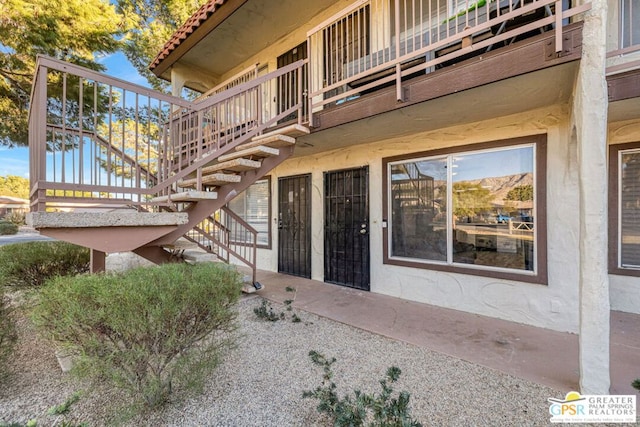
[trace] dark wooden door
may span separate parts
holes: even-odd
[[[368,291],[370,287],[369,223],[368,198],[368,167],[330,172],[325,173],[324,179],[325,195],[325,242],[324,246],[325,254],[325,281],[346,286]]]
[[[277,103],[278,109],[278,114],[285,111],[298,103],[299,99],[298,77],[298,73],[284,75],[278,78],[278,99]],[[277,59],[277,66],[280,68],[298,61],[307,58],[307,42],[305,41],[291,50],[281,55]],[[279,120],[279,123],[287,122],[296,118],[296,113],[294,112]],[[303,94],[306,89],[306,79],[302,79],[302,86]]]
[[[307,278],[311,278],[311,176],[307,175],[279,178],[278,196],[279,200],[278,227],[279,242],[278,247],[278,272]]]

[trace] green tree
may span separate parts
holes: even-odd
[[[166,82],[159,79],[148,69],[149,65],[172,35],[196,10],[208,0],[117,0],[118,12],[122,14],[133,27],[124,37],[124,52],[126,56],[140,74],[144,76],[156,90],[166,90],[168,86]]]
[[[29,199],[29,180],[23,177],[12,175],[8,175],[0,178],[0,195],[4,196],[19,197],[17,198]]]
[[[529,184],[527,185],[523,185],[515,187],[508,192],[504,200],[513,201],[529,201],[533,200],[533,186]]]
[[[154,176],[147,184],[152,187],[156,182],[155,176],[158,171],[158,161],[162,130],[159,125],[163,119],[163,112],[156,108],[145,108],[140,109],[135,120],[126,114],[120,114],[121,118],[108,123],[100,123],[97,128],[98,135],[112,135],[110,144],[117,149],[118,153],[107,147],[107,140],[101,148],[102,154],[99,161],[100,166],[105,171],[109,170],[117,176],[129,179],[134,178],[136,174],[140,174],[143,178]],[[134,167],[138,165],[139,171]],[[108,156],[110,151],[112,155]]]
[[[474,184],[469,182],[457,182],[453,184],[453,211],[456,216],[461,217],[470,217],[478,214],[482,212],[490,210],[493,196],[490,190],[485,188],[478,183]]]
[[[95,55],[115,52],[120,46],[118,38],[127,27],[127,23],[107,0],[0,0],[0,48],[0,117],[4,117],[0,124],[0,145],[12,146],[27,145],[27,115],[32,81],[35,70],[36,56],[40,54],[64,60],[96,70],[101,71],[105,68],[95,61]]]

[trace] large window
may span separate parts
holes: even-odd
[[[228,207],[258,231],[257,240],[258,247],[270,247],[271,242],[270,235],[270,179],[268,177],[257,181],[229,202]]]
[[[610,272],[640,276],[640,143],[611,146],[610,152],[610,225],[609,233],[610,243],[609,247],[610,255]]]
[[[537,136],[528,138],[463,147],[455,151],[441,150],[385,160],[387,192],[387,252],[384,260],[389,263],[464,272],[474,269],[478,274],[505,278],[524,277],[526,281],[546,282],[546,271],[540,258],[544,223],[544,173],[545,137]]]
[[[624,48],[632,46],[640,45],[640,0],[620,0],[620,26],[621,48]]]

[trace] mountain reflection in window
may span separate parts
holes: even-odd
[[[408,258],[447,264],[482,266],[488,268],[535,271],[535,188],[534,163],[535,145],[530,144],[520,146],[454,154],[443,156],[390,163],[391,257]]]

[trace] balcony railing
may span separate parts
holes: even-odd
[[[33,87],[29,120],[30,169],[31,189],[31,211],[77,204],[141,205],[153,194],[151,189],[157,185],[163,145],[169,142],[170,134],[165,134],[164,125],[168,120],[171,111],[178,109],[192,109],[191,103],[77,66],[49,58],[39,57]]]
[[[31,196],[31,210],[36,211],[76,204],[146,206],[152,197],[177,192],[176,182],[190,174],[201,176],[199,170],[212,160],[284,120],[305,120],[304,111],[307,104],[301,90],[306,61],[300,61],[271,73],[234,86],[221,93],[213,94],[199,102],[190,102],[107,76],[87,69],[50,58],[39,57],[33,88],[29,120]]]
[[[448,0],[360,0],[322,23],[307,33],[310,59],[310,93],[311,111],[315,112],[330,104],[345,102],[384,85],[396,85],[397,100],[402,101],[402,81],[408,77],[426,73],[468,56],[509,44],[516,40],[546,31],[555,31],[555,52],[562,52],[562,26],[568,23],[570,18],[589,9],[589,3],[571,7],[567,0],[465,0],[457,1],[454,9]]]
[[[243,70],[212,88],[208,90],[197,98],[195,102],[201,101],[213,95],[218,94],[239,85],[250,81],[258,77],[260,69],[258,63]]]

